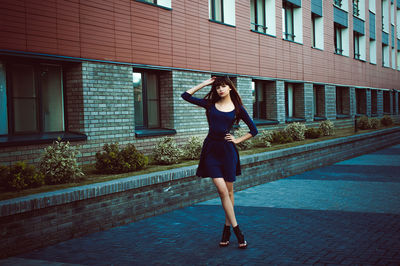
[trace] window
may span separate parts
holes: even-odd
[[[353,0],[353,15],[355,16],[359,16],[360,14],[359,0]]]
[[[383,67],[387,67],[391,66],[389,64],[389,46],[383,43],[382,44],[382,65]]]
[[[376,41],[374,39],[370,39],[370,63],[375,64],[376,64]]]
[[[312,46],[314,48],[322,49],[324,48],[323,31],[323,17],[320,16],[314,13],[311,13],[312,26],[311,30]]]
[[[366,114],[366,90],[364,89],[356,89],[356,113],[359,114]]]
[[[282,7],[282,21],[283,39],[299,43],[302,43],[302,11],[301,7],[294,4],[285,0],[284,1]]]
[[[171,9],[171,0],[137,0],[135,1],[147,3],[153,5],[165,8],[166,9]]]
[[[396,60],[395,62],[396,58],[396,51],[393,47],[391,50],[392,56],[391,61],[391,65],[392,69],[396,69]]]
[[[338,6],[339,7],[343,6],[342,5],[342,0],[334,0],[334,5]]]
[[[325,115],[324,109],[325,103],[324,99],[325,97],[325,93],[324,86],[320,85],[313,85],[313,116],[316,117],[324,117]]]
[[[223,22],[224,22],[223,11],[223,0],[211,0],[211,19],[216,21]]]
[[[264,85],[262,81],[254,81],[252,82],[253,102],[253,118],[256,119],[267,119],[266,110],[266,98]]]
[[[0,135],[3,135],[8,134],[8,121],[7,102],[6,79],[5,65],[1,61],[0,64]]]
[[[283,18],[283,28],[284,32],[283,32],[285,41],[286,40],[293,41],[295,40],[294,29],[294,17],[293,13],[294,9],[292,4],[288,2],[284,1],[283,4],[282,14]]]
[[[360,59],[360,34],[354,31],[353,34],[354,55],[354,59]]]
[[[266,5],[265,0],[252,0],[250,1],[251,9],[251,29],[258,32],[267,33],[266,18]]]
[[[397,52],[397,70],[400,70],[400,52],[398,49]]]
[[[387,114],[390,114],[390,92],[388,91],[384,91],[383,94],[383,112]]]
[[[295,113],[295,109],[294,92],[294,85],[292,84],[285,84],[285,103],[286,117],[289,118],[294,117]]]
[[[343,49],[342,32],[342,26],[336,23],[334,23],[334,37],[335,53],[341,55],[343,54]]]
[[[135,126],[137,129],[150,128],[160,128],[160,101],[158,85],[158,76],[156,72],[144,72],[134,71],[133,74],[134,103],[135,121]]]
[[[8,64],[2,63],[0,69],[0,114],[2,122],[0,124],[0,134],[6,134],[10,135],[21,134],[29,134],[53,132],[60,132],[64,131],[64,106],[62,68],[60,65],[39,63],[14,62]]]
[[[389,11],[388,0],[382,0],[381,4],[381,8],[382,24],[382,30],[387,33],[389,32]]]
[[[316,38],[315,34],[316,30],[316,16],[313,12],[311,15],[312,24],[311,31],[312,47],[316,47]]]
[[[209,10],[210,12],[209,16],[211,21],[218,22],[230,25],[235,25],[235,0],[209,0]]]
[[[349,88],[345,87],[336,87],[336,111],[337,115],[348,115],[350,111],[350,105]]]

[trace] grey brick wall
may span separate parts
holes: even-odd
[[[379,117],[382,116],[383,116],[383,91],[381,90],[377,90],[377,113]]]
[[[174,99],[173,81],[172,76],[172,72],[168,71],[165,71],[160,74],[159,81],[160,79],[160,103],[161,115],[160,113],[161,119],[161,127],[169,129],[174,129],[175,125],[174,124],[174,108],[175,104]]]
[[[205,80],[209,79],[212,75],[208,74],[185,71],[172,71],[173,86],[174,90],[173,94],[174,116],[174,127],[178,133],[192,134],[196,135],[201,134],[206,134],[208,131],[208,125],[205,113],[205,109],[184,101],[181,97],[182,93]],[[194,97],[203,98],[210,90],[212,86],[207,86],[194,94]]]
[[[313,109],[314,95],[313,97],[314,92],[313,85],[312,83],[304,83],[304,111],[305,113],[304,118],[305,118],[307,122],[312,121],[313,121],[314,118]]]
[[[350,116],[354,117],[356,113],[356,102],[355,89],[354,87],[350,87],[349,90],[349,99],[350,97],[349,104],[349,112]]]
[[[277,119],[275,119],[279,121],[279,123],[285,123],[286,118],[285,104],[285,85],[284,81],[278,80],[275,83],[276,106],[277,115]]]
[[[65,75],[65,99],[67,126],[68,131],[83,133],[88,136],[88,140],[84,142],[73,142],[72,145],[78,145],[81,152],[80,162],[85,164],[94,162],[95,153],[100,151],[105,143],[118,142],[123,145],[133,142],[139,150],[147,154],[151,153],[155,144],[164,136],[136,138],[135,134],[134,105],[132,82],[132,66],[89,62],[69,64],[63,68]],[[206,136],[208,129],[208,125],[204,109],[188,103],[180,97],[181,93],[205,80],[210,78],[210,74],[191,71],[172,70],[174,71],[159,71],[161,122],[163,128],[175,129],[177,133],[174,137],[178,143],[183,144],[189,136]],[[264,129],[284,128],[285,124],[285,111],[284,80],[265,81],[265,91],[267,119],[278,120],[280,125],[268,126],[263,126]],[[48,144],[35,144],[23,146],[0,147],[0,164],[8,164],[23,160],[32,163],[37,163],[43,150]],[[309,83],[295,83],[295,116],[305,118],[309,124],[313,122],[313,85]],[[336,95],[335,86],[329,85],[318,85],[317,92],[322,103],[318,105],[318,114],[334,121],[336,120]],[[251,77],[237,76],[234,80],[248,113],[252,116],[253,112]],[[344,103],[345,111],[353,116],[355,112],[355,101],[354,88],[347,88]],[[378,90],[378,95],[376,99],[378,116],[383,116],[383,105],[382,90]],[[207,87],[196,93],[195,97],[203,98],[211,87]],[[392,110],[398,103],[398,97],[391,99]],[[345,121],[339,121],[338,126],[352,126]],[[398,114],[397,108],[394,114]]]
[[[372,111],[371,91],[370,89],[366,89],[365,95],[366,99],[365,98],[366,104],[365,102],[366,110],[366,115],[369,117],[371,117]]]
[[[324,86],[325,94],[325,104],[326,102],[325,111],[325,116],[330,120],[335,120],[336,118],[336,87],[331,85],[326,85]]]

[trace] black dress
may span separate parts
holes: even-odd
[[[184,100],[207,109],[207,116],[209,127],[209,132],[203,143],[200,160],[196,174],[197,176],[214,178],[223,177],[226,181],[233,182],[236,180],[236,175],[240,175],[241,171],[239,154],[235,145],[235,144],[224,139],[227,133],[229,133],[233,125],[235,118],[235,111],[227,112],[219,111],[214,105],[210,105],[205,99],[196,98],[186,92],[181,95]],[[243,120],[250,129],[250,134],[254,137],[258,132],[258,131],[254,123],[243,106],[240,107],[239,118]]]

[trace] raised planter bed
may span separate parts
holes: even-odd
[[[103,230],[200,202],[218,196],[210,179],[202,179],[194,176],[197,165],[170,170],[77,187],[7,200],[0,201],[0,258],[17,254],[97,231]],[[400,126],[368,133],[318,142],[310,144],[245,156],[241,157],[242,169],[242,175],[237,178],[234,189],[239,190],[285,177],[380,149],[400,142]]]

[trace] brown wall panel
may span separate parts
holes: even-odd
[[[0,49],[45,53],[77,57],[194,69],[216,72],[226,72],[282,79],[289,79],[328,83],[387,88],[398,88],[400,83],[400,71],[381,67],[381,17],[376,15],[377,65],[352,59],[353,49],[350,44],[350,57],[335,55],[333,49],[333,9],[331,1],[324,1],[324,51],[311,48],[311,0],[303,1],[303,45],[282,40],[282,1],[276,1],[276,37],[250,32],[250,8],[249,1],[236,1],[236,26],[232,27],[208,21],[208,0],[172,0],[172,11],[132,0],[84,0],[64,0],[42,1],[25,0],[7,1],[3,0],[0,12]],[[352,41],[352,16],[349,11],[349,38]],[[377,4],[376,14],[380,14],[380,4]],[[367,60],[369,55],[369,43],[367,43]],[[369,19],[366,15],[366,25],[369,25]],[[366,30],[367,41],[369,32]],[[349,0],[349,10],[352,6]]]

